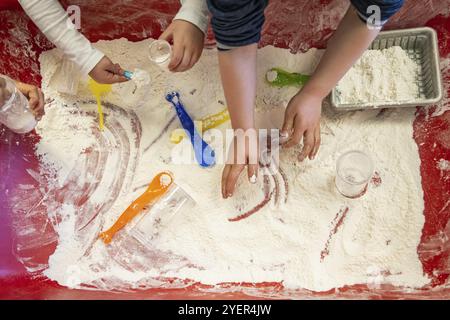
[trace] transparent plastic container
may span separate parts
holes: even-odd
[[[373,174],[374,169],[372,160],[368,155],[361,151],[352,150],[345,153],[338,158],[336,168],[336,178],[335,182],[338,190],[343,196],[350,198],[357,198],[365,194],[367,190],[369,182]]]
[[[143,245],[149,249],[154,249],[157,247],[159,235],[164,229],[169,227],[169,225],[176,222],[175,216],[184,213],[189,212],[196,204],[189,194],[176,184],[174,182],[171,187],[167,190],[166,194],[153,205],[149,211],[144,213],[142,217],[130,231],[130,235],[140,242]]]
[[[174,254],[164,249],[164,243],[171,235],[171,227],[178,222],[177,217],[183,214],[190,214],[196,203],[182,188],[173,182],[165,194],[149,208],[143,211],[137,221],[124,228],[123,232],[119,232],[111,243],[106,248],[110,257],[121,266],[127,270],[135,273],[152,271],[156,268],[162,271],[175,262],[179,265],[187,264],[191,263],[183,257]]]
[[[172,49],[168,41],[162,40],[154,40],[149,46],[149,52],[148,50],[149,58],[150,60],[157,65],[162,69],[167,71],[168,70],[168,66],[170,62],[172,54]]]
[[[8,77],[0,74],[0,122],[13,131],[20,134],[27,133],[33,130],[37,123],[35,116],[29,107],[28,100],[17,88],[14,81]]]

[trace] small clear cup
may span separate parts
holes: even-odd
[[[29,107],[28,99],[18,90],[13,80],[6,76],[0,75],[0,123],[2,123],[13,131],[20,134],[27,133],[33,130],[37,123],[35,116]]]
[[[196,203],[194,199],[182,188],[174,182],[172,184],[166,192],[150,209],[143,213],[142,217],[130,231],[130,235],[140,242],[143,245],[150,249],[154,248],[159,243],[159,233],[163,230],[168,228],[172,223],[176,223],[176,216],[182,214],[188,213],[195,207]]]
[[[168,66],[170,62],[172,54],[172,50],[171,46],[168,41],[162,40],[155,40],[149,45],[148,54],[150,60],[164,70],[168,70]]]
[[[369,182],[372,177],[374,169],[373,163],[370,157],[362,151],[352,150],[343,154],[338,158],[336,168],[336,177],[335,182],[337,190],[344,196],[350,198],[358,198],[365,194]]]

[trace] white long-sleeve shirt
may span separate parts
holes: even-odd
[[[70,60],[79,65],[83,74],[88,74],[102,58],[104,54],[93,47],[89,40],[74,28],[65,10],[57,0],[19,0],[19,2],[27,14],[49,40],[65,54]],[[183,0],[181,8],[173,20],[184,20],[190,22],[206,33],[208,25],[208,12],[207,5],[205,0]]]
[[[65,55],[72,61],[79,65],[83,74],[88,74],[102,58],[105,55],[92,46],[88,39],[75,29],[69,18],[67,13],[57,0],[19,0],[19,2],[28,15],[48,39],[57,47],[62,50]]]
[[[206,0],[180,0],[182,6],[173,20],[184,20],[189,22],[195,25],[206,34],[208,26],[208,16],[209,12],[207,6]]]

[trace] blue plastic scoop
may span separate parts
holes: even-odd
[[[132,73],[134,72],[128,71],[124,71],[124,74],[123,75],[129,80],[131,80],[134,74]]]
[[[205,167],[211,167],[215,165],[215,153],[213,149],[203,140],[201,136],[196,129],[193,121],[185,109],[183,105],[180,100],[180,94],[174,91],[167,94],[165,99],[170,102],[174,106],[179,119],[181,124],[186,132],[190,138],[194,151],[196,159],[200,166]]]

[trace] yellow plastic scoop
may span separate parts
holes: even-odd
[[[230,116],[226,107],[225,109],[215,114],[210,115],[200,119],[201,124],[201,128],[197,128],[200,132],[204,132],[217,127],[226,122],[230,120]],[[180,132],[179,130],[175,130],[171,133],[170,140],[172,143],[177,144],[181,142],[186,136],[185,131]]]
[[[110,84],[101,84],[95,81],[94,79],[90,78],[88,84],[90,90],[96,99],[97,103],[99,118],[99,126],[100,130],[104,130],[104,119],[101,102],[101,97],[105,95],[110,92],[112,88]]]

